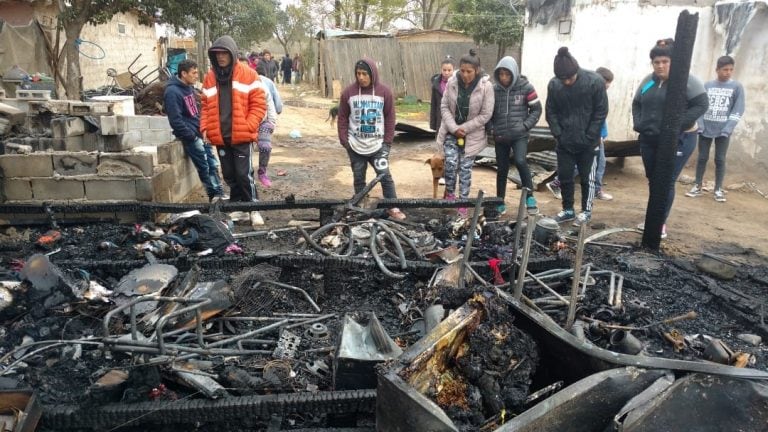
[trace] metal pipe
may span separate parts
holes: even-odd
[[[579,234],[575,261],[574,265],[573,278],[570,296],[570,301],[566,323],[566,329],[570,329],[572,327],[575,317],[579,280],[580,271],[582,263],[585,241],[585,237],[587,225],[586,223],[582,223],[579,227]]]
[[[567,305],[571,303],[569,301],[546,284],[539,278],[532,273],[526,269],[526,273],[535,281],[561,301]]]
[[[232,234],[234,239],[248,238],[253,237],[257,237],[263,235],[267,235],[271,233],[288,232],[297,230],[295,226],[291,226],[289,227],[266,230],[260,230],[248,232],[240,233],[236,233]],[[320,226],[308,225],[299,225],[307,229],[318,229]]]
[[[519,300],[522,294],[525,276],[528,271],[527,268],[530,255],[530,248],[534,230],[537,221],[539,217],[538,215],[528,216],[528,223],[526,227],[526,234],[521,265],[519,269],[517,282],[513,296],[515,299]]]
[[[622,295],[623,283],[624,279],[622,275],[619,275],[619,280],[618,278],[617,286],[614,298],[614,308],[618,310],[622,308]]]
[[[511,258],[512,264],[509,271],[509,276],[508,278],[510,281],[515,280],[515,275],[514,271],[516,266],[518,252],[521,233],[521,227],[525,214],[525,209],[528,190],[527,188],[523,188],[518,206],[518,210],[514,234],[514,238]],[[517,273],[520,273],[519,268]]]
[[[483,286],[488,287],[492,285],[486,281],[468,264],[465,265],[467,269],[474,277],[476,279],[477,279]]]
[[[296,228],[301,234],[309,245],[314,249],[320,253],[327,256],[332,256],[333,254],[329,251],[325,249],[320,246],[314,241],[306,230],[301,226],[297,226]]]
[[[285,326],[286,329],[289,329],[316,322],[322,321],[327,319],[336,317],[336,314],[332,313],[333,314],[328,314],[317,317],[292,324]]]
[[[467,241],[463,251],[462,264],[459,270],[459,282],[458,289],[463,290],[465,286],[465,279],[466,267],[470,257],[478,219],[481,211],[484,193],[482,189],[478,191],[473,215],[467,235]]]
[[[608,305],[612,306],[614,305],[615,289],[616,275],[615,273],[611,273],[610,278],[608,296]]]
[[[581,296],[586,294],[587,284],[589,277],[591,268],[591,264],[589,264],[585,266],[585,272],[584,279],[581,292]]]
[[[261,282],[263,283],[270,284],[275,286],[294,291],[300,292],[305,298],[312,306],[318,313],[322,310],[309,295],[306,291],[298,287],[270,280],[266,280]]]

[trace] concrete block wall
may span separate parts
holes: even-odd
[[[6,154],[0,155],[0,202],[28,202],[56,200],[79,200],[83,201],[128,200],[170,202],[180,202],[201,185],[194,166],[184,152],[183,145],[174,139],[166,117],[112,115],[99,104],[65,103],[61,101],[47,101],[32,106],[31,115],[57,111],[51,122],[51,137],[26,137],[7,140],[4,147]]]

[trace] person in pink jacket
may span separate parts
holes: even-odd
[[[437,144],[439,149],[445,156],[445,199],[455,200],[456,183],[458,179],[461,198],[468,198],[471,185],[472,168],[475,156],[487,146],[486,125],[493,113],[494,101],[493,86],[488,75],[482,73],[479,59],[474,49],[460,59],[458,72],[448,80],[441,104],[442,123],[437,135]],[[458,208],[459,216],[467,216],[467,208]]]

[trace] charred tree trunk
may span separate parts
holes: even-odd
[[[693,48],[695,40],[698,20],[698,14],[691,14],[685,9],[679,16],[672,55],[670,74],[661,128],[659,147],[657,151],[654,171],[648,174],[650,186],[649,198],[646,212],[645,225],[642,241],[642,246],[652,250],[658,250],[660,245],[662,227],[669,195],[669,189],[675,185],[673,175],[678,141],[682,124],[682,117],[687,108],[687,96],[686,92]]]

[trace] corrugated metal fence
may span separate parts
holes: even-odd
[[[477,46],[471,42],[451,42],[447,43],[399,40],[395,38],[358,38],[321,40],[319,44],[319,84],[327,97],[338,98],[338,91],[354,81],[354,63],[364,57],[373,58],[377,63],[382,81],[390,86],[397,97],[412,96],[429,103],[431,93],[429,78],[440,71],[440,64],[446,55],[450,55],[458,62],[459,58],[468,53],[470,49]],[[495,66],[497,53],[496,46],[480,47],[478,52],[483,68],[490,73]],[[519,60],[519,49],[511,55]],[[335,93],[333,81],[337,81]]]

